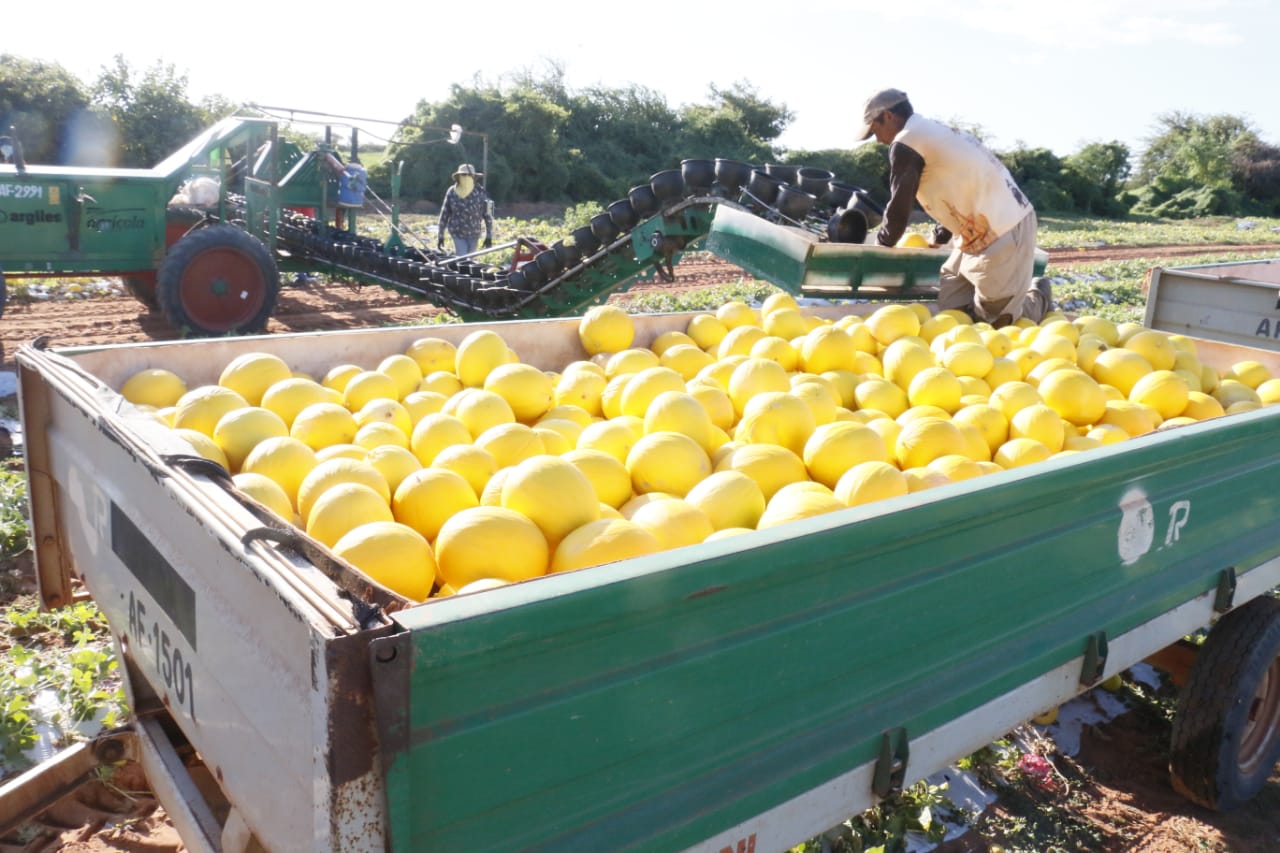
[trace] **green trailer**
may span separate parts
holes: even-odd
[[[411,606],[264,511],[169,431],[111,390],[139,369],[164,365],[196,383],[216,381],[220,365],[246,351],[267,351],[311,373],[342,359],[373,364],[425,334],[422,328],[387,329],[52,350],[27,345],[18,355],[37,570],[44,604],[53,608],[91,594],[110,622],[136,719],[129,733],[107,735],[92,755],[137,757],[191,850],[687,850],[738,853],[784,850],[972,752],[1034,716],[1209,627],[1182,698],[1171,752],[1174,783],[1199,804],[1230,809],[1265,782],[1280,753],[1280,565],[1280,409],[1269,408],[1159,432],[1116,445],[715,542]],[[582,357],[574,319],[491,323],[527,362],[550,370]],[[1201,359],[1222,368],[1247,355],[1280,372],[1280,354],[1201,340]],[[688,322],[677,314],[636,317],[638,346]],[[480,325],[433,327],[428,334],[457,342]]]

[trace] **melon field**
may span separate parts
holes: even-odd
[[[411,604],[503,585],[791,523],[796,520],[1121,443],[1154,432],[1280,403],[1280,378],[1252,360],[1217,369],[1201,362],[1193,340],[1141,327],[1149,268],[1274,256],[1280,251],[1280,220],[1125,224],[1045,218],[1038,241],[1048,252],[1058,308],[1037,324],[1024,321],[999,329],[923,304],[810,304],[709,256],[691,252],[672,283],[643,282],[587,313],[576,326],[585,358],[547,370],[530,365],[494,331],[472,331],[455,344],[431,333],[449,314],[391,293],[321,280],[300,281],[283,291],[270,332],[386,325],[422,325],[414,344],[373,364],[334,363],[307,375],[269,353],[248,353],[218,367],[216,384],[156,368],[133,375],[117,389],[126,399],[231,474],[238,488]],[[1144,670],[1074,701],[1112,711],[1075,733],[1074,749],[1058,748],[1057,708],[961,762],[948,779],[932,779],[796,848],[801,850],[1088,851],[1272,850],[1280,848],[1280,773],[1246,808],[1223,816],[1182,801],[1169,787],[1163,755],[1175,695],[1172,687]],[[35,611],[25,530],[20,456],[4,470],[2,521],[9,555],[3,577],[5,630],[0,649],[0,771],[11,776],[47,750],[128,718],[103,624],[90,603],[49,615]],[[162,339],[173,334],[110,281],[18,281],[1,324],[6,365],[17,345],[43,334],[56,346]],[[142,790],[72,830],[109,850],[167,830]],[[684,329],[639,343],[632,317],[650,311],[690,311]],[[499,231],[552,238],[571,223],[551,218],[500,222]],[[985,791],[975,807],[960,788]],[[499,560],[488,545],[507,543]]]

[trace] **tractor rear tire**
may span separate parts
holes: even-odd
[[[218,336],[236,333],[255,333],[264,330],[276,303],[279,290],[279,271],[274,257],[261,241],[234,225],[217,224],[192,231],[174,244],[158,268],[156,292],[161,311],[172,326],[198,336]]]
[[[193,231],[216,221],[212,219],[201,209],[188,206],[170,205],[165,212],[165,247],[167,252],[181,239]],[[122,282],[127,291],[152,312],[158,311],[160,307],[157,292],[157,275],[155,270],[121,277]]]
[[[121,280],[128,293],[153,312],[159,309],[159,305],[154,273],[145,273],[137,275],[123,276]]]
[[[1280,758],[1280,600],[1264,594],[1226,615],[1212,628],[1199,653],[1179,698],[1171,736],[1170,771],[1174,788],[1193,802],[1210,809],[1229,811],[1242,805],[1262,789]]]

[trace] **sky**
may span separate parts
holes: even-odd
[[[242,102],[396,121],[410,115],[419,100],[444,101],[452,84],[499,84],[526,70],[538,79],[558,65],[570,90],[639,84],[663,95],[670,106],[710,103],[710,87],[746,82],[761,97],[792,110],[795,119],[777,143],[789,149],[852,148],[861,106],[871,92],[889,86],[905,90],[919,114],[979,128],[992,148],[1044,147],[1063,157],[1091,142],[1123,141],[1136,154],[1159,129],[1158,116],[1174,111],[1200,115],[1229,114],[1246,119],[1264,141],[1280,145],[1280,99],[1273,88],[1280,77],[1280,4],[1273,0],[988,0],[952,4],[817,0],[790,9],[758,2],[612,5],[562,0],[543,4],[489,0],[477,6],[384,0],[358,15],[347,6],[226,0],[211,7],[141,0],[122,5],[68,0],[55,4],[11,3],[0,26],[0,53],[57,62],[88,84],[120,53],[139,72],[161,61],[187,77],[189,98],[218,94]]]

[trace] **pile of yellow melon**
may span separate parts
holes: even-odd
[[[239,489],[293,523],[380,583],[413,600],[466,592],[718,539],[1094,448],[1161,429],[1280,401],[1280,382],[1257,362],[1241,362],[1222,375],[1199,362],[1193,340],[1090,316],[1069,320],[1059,314],[1001,329],[973,323],[960,311],[930,312],[926,305],[890,304],[830,321],[805,312],[786,293],[775,293],[758,310],[739,301],[690,317],[684,330],[661,333],[646,347],[636,346],[633,319],[614,305],[592,309],[579,322],[584,358],[551,373],[523,363],[497,332],[477,328],[456,345],[428,336],[374,365],[339,364],[319,378],[299,374],[275,354],[242,354],[225,366],[218,383],[189,389],[182,378],[164,369],[142,370],[123,383],[120,394],[184,437],[197,452],[227,467]]]

